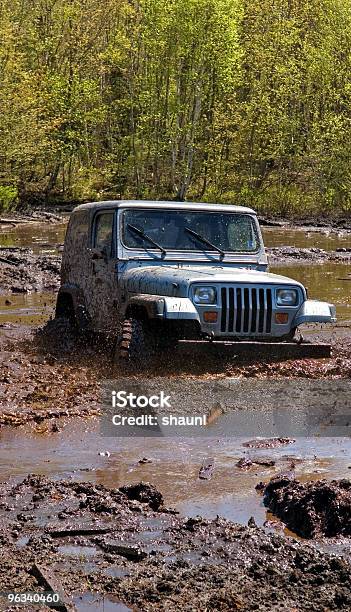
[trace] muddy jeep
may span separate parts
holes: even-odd
[[[79,205],[72,213],[66,234],[61,275],[61,283],[56,304],[56,317],[68,317],[78,331],[90,330],[118,336],[117,353],[122,358],[137,360],[149,357],[155,351],[174,346],[180,340],[227,340],[283,341],[293,339],[297,326],[307,322],[329,323],[335,321],[335,307],[328,303],[308,299],[303,285],[287,277],[269,273],[267,259],[256,213],[247,207],[209,204],[149,201],[109,201]]]

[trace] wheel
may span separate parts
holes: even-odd
[[[117,359],[126,363],[128,362],[133,364],[144,365],[152,358],[156,351],[156,344],[155,335],[148,321],[141,320],[133,318],[124,319],[120,336],[117,342],[116,353]]]
[[[276,341],[281,342],[294,342],[295,340],[295,336],[297,328],[295,327],[296,328],[292,328],[289,333],[284,336],[281,337]]]

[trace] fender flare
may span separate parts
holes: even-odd
[[[140,294],[130,298],[127,305],[125,310],[126,314],[125,316],[127,317],[134,314],[144,315],[149,319],[164,319],[164,298],[156,295],[144,294]]]
[[[126,310],[126,313],[130,312],[134,310],[142,309],[146,314],[149,319],[183,320],[194,320],[200,323],[200,317],[192,301],[188,298],[182,298],[145,294],[141,294],[133,297],[129,300]]]

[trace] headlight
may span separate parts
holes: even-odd
[[[194,302],[200,304],[212,304],[216,303],[217,299],[217,294],[216,289],[212,287],[203,286],[201,287],[196,287],[194,291]]]
[[[278,289],[276,293],[276,301],[277,305],[282,306],[293,306],[297,305],[298,301],[298,291],[294,289]]]

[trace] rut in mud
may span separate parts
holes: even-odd
[[[161,494],[147,484],[138,485],[138,495],[128,495],[132,489],[109,489],[101,485],[68,481],[54,481],[32,475],[16,485],[2,484],[0,502],[0,535],[2,547],[2,569],[0,577],[0,591],[16,590],[41,592],[40,575],[50,576],[63,593],[67,605],[88,591],[111,594],[130,608],[141,610],[192,610],[194,600],[198,609],[219,610],[273,610],[279,601],[284,603],[280,610],[318,611],[323,610],[349,610],[351,605],[351,567],[347,562],[284,538],[276,534],[267,534],[251,520],[249,528],[218,518],[214,520],[180,517],[163,506]],[[318,601],[315,595],[318,587]]]
[[[294,532],[303,538],[312,538],[320,536],[332,537],[339,536],[351,536],[351,481],[344,479],[338,481],[334,480],[330,481],[322,480],[315,482],[302,483],[284,476],[272,479],[264,489],[264,504]]]

